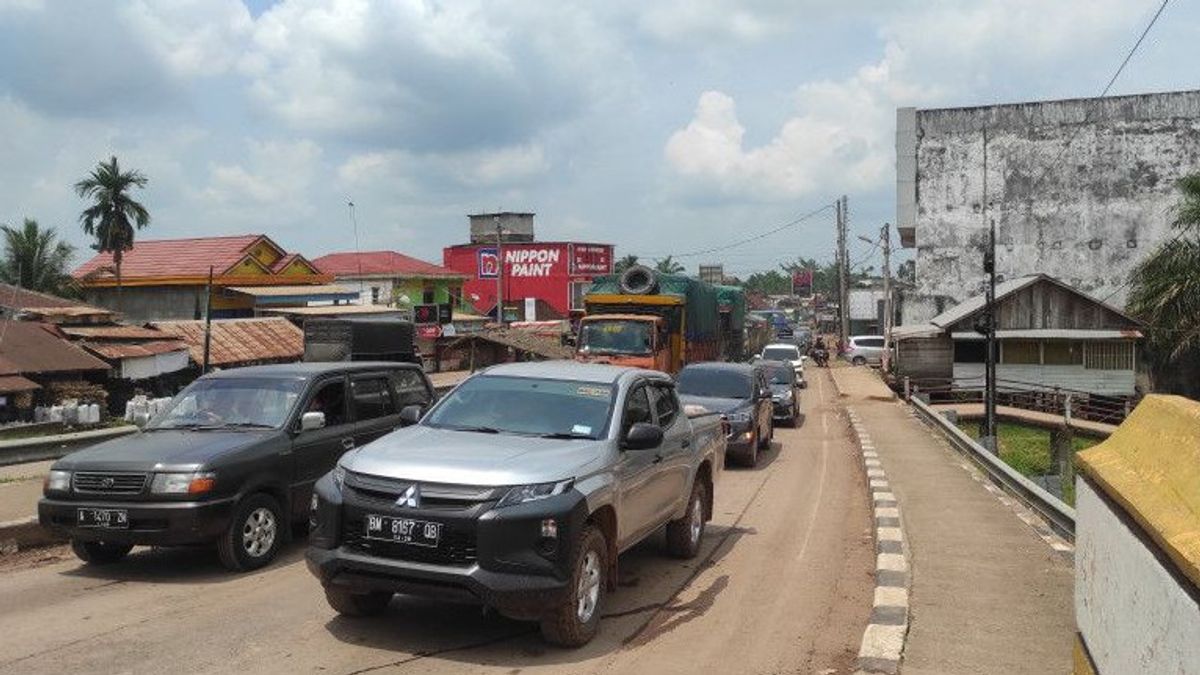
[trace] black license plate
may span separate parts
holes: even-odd
[[[439,544],[442,525],[439,523],[380,515],[365,515],[366,538],[371,539],[434,548]]]
[[[77,525],[81,527],[112,529],[127,529],[129,526],[128,511],[123,509],[78,508],[77,513]]]

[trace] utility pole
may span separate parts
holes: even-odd
[[[847,248],[848,212],[847,198],[843,195],[837,202],[837,234],[838,256],[839,308],[839,348],[845,348],[849,335],[849,307],[848,268],[849,260]]]
[[[884,337],[884,348],[882,358],[883,372],[888,372],[890,361],[891,336],[894,312],[891,281],[890,255],[891,251],[890,240],[890,224],[885,222],[881,229],[881,239],[883,250],[883,281],[884,303],[884,315],[882,328]]]
[[[210,266],[206,291],[205,328],[203,351],[202,375],[208,373],[210,364],[211,326],[211,316],[213,273],[213,267]]]
[[[503,272],[504,266],[503,262],[502,241],[502,236],[503,230],[499,216],[494,216],[494,223],[496,230],[497,272],[496,303],[497,323],[502,326],[505,324],[503,313]]]

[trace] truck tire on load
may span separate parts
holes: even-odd
[[[541,620],[540,628],[544,639],[551,644],[566,647],[579,647],[589,642],[596,634],[601,615],[608,570],[608,547],[603,533],[596,527],[588,525],[580,531],[572,547],[572,573],[569,579],[567,589],[558,605]]]
[[[654,294],[658,289],[658,279],[655,271],[643,265],[633,265],[623,272],[620,278],[620,286],[622,291],[627,294],[638,295]]]

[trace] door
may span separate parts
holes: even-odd
[[[354,428],[354,441],[356,447],[361,447],[396,429],[400,424],[399,413],[400,409],[388,373],[356,374],[350,377],[350,399]]]
[[[635,541],[653,525],[657,513],[661,507],[656,496],[654,483],[661,461],[660,448],[640,450],[630,450],[622,449],[616,470],[620,486],[620,499],[618,517],[618,538],[621,549]],[[629,390],[624,403],[619,439],[623,440],[631,427],[638,422],[655,423],[648,389],[645,383],[639,383]]]
[[[318,429],[298,432],[293,441],[293,485],[292,504],[294,515],[300,518],[306,517],[312,487],[316,480],[332,469],[341,455],[355,445],[354,430],[349,413],[346,379],[342,374],[315,384],[304,401],[300,411],[307,412],[322,412],[325,416],[325,427]]]
[[[754,376],[755,413],[758,421],[759,438],[766,438],[770,433],[773,422],[773,406],[771,393],[765,371],[761,369],[755,369]]]
[[[434,394],[425,375],[414,368],[394,370],[391,375],[393,387],[397,397],[397,405],[401,410],[410,405],[417,405],[421,407],[423,412],[428,410],[435,398]]]
[[[658,515],[658,521],[672,517],[677,510],[683,507],[690,496],[690,480],[691,458],[693,453],[690,422],[682,412],[674,387],[667,383],[655,383],[650,385],[657,424],[663,429],[664,439],[661,449],[662,458],[660,476],[656,481],[662,503],[662,507]]]

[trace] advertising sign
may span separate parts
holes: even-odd
[[[528,248],[506,249],[504,253],[505,273],[506,277],[516,278],[527,277],[551,277],[555,268],[560,264],[561,252],[560,248]]]
[[[439,305],[435,304],[418,304],[413,307],[413,311],[414,323],[420,325],[439,325]]]
[[[571,263],[570,270],[571,275],[596,274],[608,274],[612,272],[612,257],[610,247],[601,245],[571,244],[569,254]]]
[[[499,257],[497,247],[480,247],[477,253],[477,274],[479,278],[484,279],[488,278],[495,279],[499,273]]]
[[[443,330],[441,326],[436,324],[431,325],[423,325],[417,326],[417,336],[422,339],[433,340],[442,336]]]
[[[810,297],[812,294],[813,280],[813,271],[810,269],[797,268],[792,270],[792,283],[793,295],[804,297]]]

